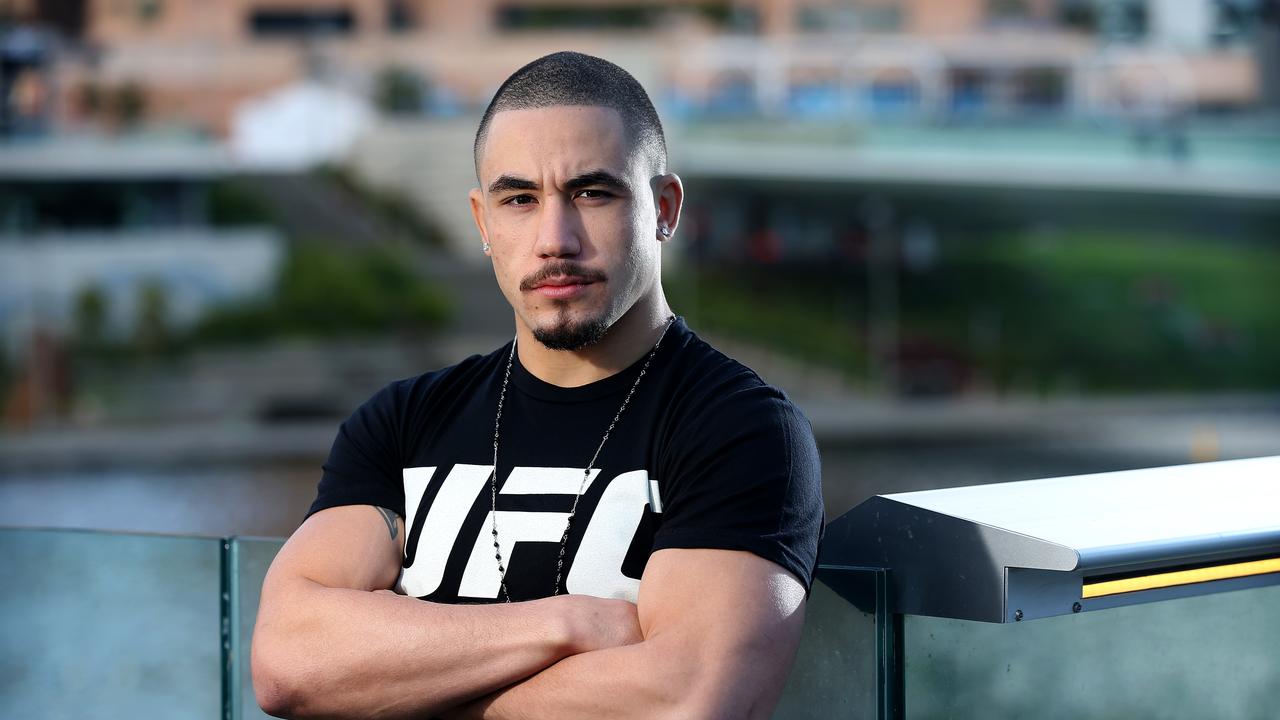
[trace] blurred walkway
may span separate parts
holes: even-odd
[[[676,170],[696,177],[891,183],[907,185],[945,185],[952,188],[997,187],[1235,197],[1247,199],[1280,199],[1280,134],[1235,134],[1205,131],[1187,133],[1182,153],[1171,152],[1161,138],[1142,148],[1129,132],[1114,128],[969,128],[881,127],[847,131],[846,137],[815,141],[800,127],[780,126],[754,130],[768,133],[767,139],[752,135],[751,126],[691,126],[679,140]]]
[[[1094,448],[1121,448],[1179,457],[1187,461],[1280,454],[1280,396],[1261,394],[1088,398],[1049,400],[1027,399],[899,402],[793,395],[812,423],[820,443],[853,444],[1003,441],[1015,445],[1036,437],[1070,444],[1085,441]],[[83,467],[141,466],[189,463],[250,463],[310,459],[326,453],[341,416],[287,420],[195,421],[85,428],[61,427],[0,435],[0,472],[37,471]]]

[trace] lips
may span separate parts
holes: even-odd
[[[550,277],[535,283],[535,287],[578,285],[590,284],[594,280],[581,276],[556,276]]]
[[[594,281],[585,277],[575,276],[556,276],[535,283],[531,289],[535,293],[551,298],[561,299],[573,297],[585,291]]]

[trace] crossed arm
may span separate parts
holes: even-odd
[[[571,595],[513,604],[443,605],[381,592],[395,583],[401,555],[403,525],[394,518],[395,540],[383,520],[369,505],[332,508],[313,515],[282,549],[266,578],[253,647],[253,675],[259,701],[270,714],[292,717],[340,717],[344,716],[482,718],[607,717],[767,718],[780,692],[797,645],[803,618],[803,588],[795,578],[775,564],[748,553],[719,550],[660,550],[649,558],[637,603]]]
[[[803,620],[804,589],[795,578],[775,564],[745,552],[703,549],[668,549],[652,554],[645,571],[637,604],[642,642],[572,655],[530,678],[461,708],[456,717],[522,720],[538,718],[768,718],[776,704],[796,649]]]

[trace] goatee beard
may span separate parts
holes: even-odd
[[[551,328],[538,328],[533,330],[533,337],[550,350],[577,351],[599,342],[607,333],[609,326],[602,318],[598,317],[576,323],[566,320],[561,321]]]

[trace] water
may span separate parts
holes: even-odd
[[[1070,415],[1002,423],[961,420],[948,426],[925,428],[927,417],[894,421],[886,415],[881,433],[863,429],[829,432],[817,421],[823,462],[825,503],[829,520],[874,494],[1172,465],[1204,460],[1280,455],[1280,410],[1264,405],[1242,410],[1157,410]],[[98,529],[215,536],[246,535],[282,537],[290,534],[302,520],[315,492],[326,442],[318,440],[314,454],[292,452],[285,461],[253,454],[247,462],[209,456],[198,462],[151,462],[139,465],[14,469],[0,464],[0,526]]]

